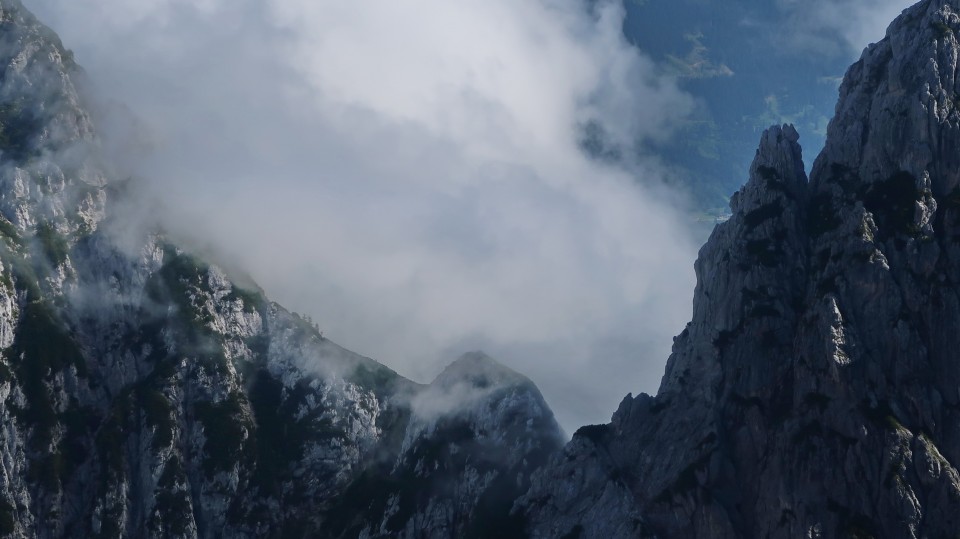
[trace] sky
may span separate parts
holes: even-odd
[[[916,3],[912,0],[774,0],[785,15],[783,38],[787,46],[814,54],[851,54],[854,60],[865,46],[882,38],[887,27],[904,9]]]
[[[274,300],[313,319],[328,338],[425,383],[463,353],[480,349],[535,381],[569,435],[579,425],[605,422],[627,392],[656,392],[672,341],[690,318],[697,244],[684,198],[658,186],[671,173],[652,151],[616,163],[589,158],[581,148],[585,125],[603,125],[604,142],[614,148],[657,147],[695,109],[696,99],[678,88],[671,71],[625,42],[621,34],[622,6],[602,0],[587,8],[575,0],[406,0],[401,2],[312,0],[22,0],[59,34],[88,74],[85,90],[96,99],[95,120],[120,173],[140,179],[165,228],[255,279]],[[814,1],[802,19],[797,0],[777,0],[797,31],[790,46],[852,55],[867,41],[875,41],[904,2]]]

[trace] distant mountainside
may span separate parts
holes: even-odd
[[[960,521],[960,297],[960,0],[925,0],[908,9],[847,73],[825,144],[807,179],[796,128],[785,124],[763,131],[747,182],[731,199],[732,218],[717,227],[699,255],[693,320],[677,338],[658,395],[626,396],[609,424],[584,426],[566,446],[552,414],[534,384],[479,352],[465,354],[428,385],[417,384],[324,338],[311,323],[268,300],[260,290],[124,213],[126,184],[110,177],[98,156],[94,126],[73,83],[79,72],[61,41],[14,0],[0,0],[0,538],[215,538],[399,537],[688,538],[935,538],[956,536]]]

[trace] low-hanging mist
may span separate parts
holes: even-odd
[[[90,92],[102,106],[97,121],[119,170],[145,180],[166,229],[215,249],[251,275],[277,300],[312,317],[331,338],[424,382],[465,350],[482,349],[535,379],[567,429],[603,420],[627,391],[655,391],[672,338],[688,320],[695,246],[676,198],[656,188],[665,173],[655,158],[635,158],[614,166],[586,158],[580,146],[583,125],[603,125],[607,142],[622,149],[666,139],[693,107],[693,100],[620,35],[622,12],[616,3],[561,0],[470,2],[343,3],[294,0],[203,1],[157,0],[151,2],[28,0],[27,4],[58,30],[90,75]],[[826,25],[832,44],[858,40],[870,31]],[[862,1],[840,6],[861,12]],[[781,3],[786,17],[794,10],[790,2]],[[830,19],[830,8],[815,11]]]
[[[627,148],[664,139],[692,107],[692,100],[620,36],[621,8],[603,1],[588,9],[576,1],[356,3],[290,1],[124,2],[68,2],[37,0],[28,4],[57,29],[90,75],[90,92],[101,106],[97,124],[122,173],[145,179],[166,229],[210,246],[256,279],[274,299],[313,318],[329,338],[381,361],[412,378],[426,382],[465,350],[482,349],[535,380],[567,429],[603,420],[628,391],[655,391],[671,341],[689,316],[695,249],[674,198],[656,188],[663,172],[654,159],[631,159],[616,166],[589,159],[580,148],[584,125],[602,125],[606,144]]]

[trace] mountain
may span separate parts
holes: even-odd
[[[960,0],[925,0],[905,11],[846,74],[824,147],[807,178],[797,131],[787,124],[764,131],[746,183],[731,200],[732,218],[717,227],[699,254],[693,320],[676,339],[658,395],[626,396],[608,424],[581,427],[566,445],[549,409],[533,383],[479,352],[463,355],[428,385],[417,384],[328,340],[309,321],[268,300],[261,289],[130,217],[128,189],[99,159],[94,126],[73,83],[81,74],[66,49],[15,0],[0,1],[0,430],[0,537],[521,537],[912,538],[956,536],[960,521],[960,375],[960,137]]]
[[[658,395],[625,398],[609,424],[581,428],[563,452],[535,476],[532,489],[521,500],[533,537],[952,537],[960,527],[960,392],[958,363],[960,307],[960,114],[957,101],[960,1],[924,0],[897,18],[882,41],[867,48],[845,76],[825,146],[806,179],[796,130],[787,125],[764,132],[747,184],[731,199],[732,219],[717,227],[699,255],[693,320],[677,338]]]
[[[370,468],[335,501],[332,514],[342,517],[326,524],[326,529],[344,537],[455,537],[460,538],[525,537],[522,517],[512,512],[514,501],[528,489],[532,472],[546,464],[550,456],[557,453],[563,442],[551,413],[533,383],[481,353],[471,353],[463,356],[442,372],[428,387],[412,399],[412,415],[397,451]]]
[[[83,76],[58,38],[15,0],[0,0],[0,335],[0,537],[306,537],[485,536],[485,526],[515,527],[511,501],[528,489],[531,473],[562,447],[562,434],[534,384],[479,353],[463,357],[428,387],[410,382],[378,363],[337,346],[304,319],[269,301],[255,284],[235,278],[199,254],[131,219],[127,183],[113,178],[98,156],[95,128],[74,83]]]

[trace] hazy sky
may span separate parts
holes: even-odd
[[[613,143],[664,139],[693,108],[693,100],[640,51],[625,45],[620,33],[620,6],[600,0],[590,12],[575,0],[353,0],[23,0],[64,39],[90,76],[92,92],[106,105],[97,116],[107,143],[126,172],[147,180],[170,230],[216,247],[255,278],[275,300],[314,319],[332,340],[425,382],[463,352],[480,348],[535,380],[569,433],[579,424],[606,422],[626,392],[656,392],[672,339],[689,319],[695,250],[682,202],[670,194],[639,187],[637,177],[653,185],[664,173],[655,156],[641,157],[617,168],[588,160],[578,148],[579,127],[590,121],[604,124]],[[816,50],[877,40],[902,2],[780,0],[788,18],[810,5],[815,15],[801,20],[818,28],[809,42],[792,45]]]

